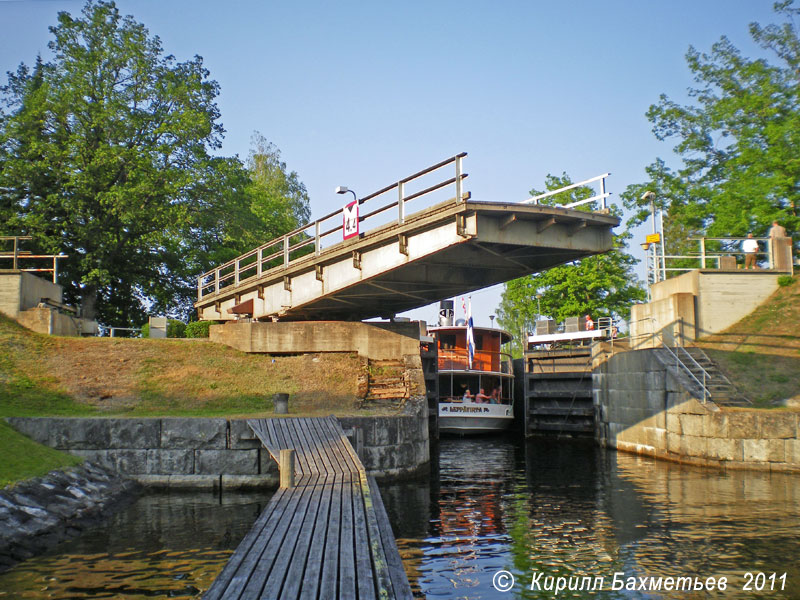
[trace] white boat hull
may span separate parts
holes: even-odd
[[[441,402],[439,406],[439,432],[444,433],[453,433],[462,435],[469,434],[483,434],[500,432],[509,428],[514,421],[513,406],[505,404],[486,404],[469,402],[457,403],[447,403]]]

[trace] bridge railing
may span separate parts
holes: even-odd
[[[256,248],[199,276],[197,282],[198,301],[207,295],[215,294],[226,287],[235,286],[250,280],[257,280],[266,274],[286,269],[294,262],[312,253],[318,256],[325,250],[342,241],[345,212],[342,208]],[[405,223],[407,203],[451,186],[455,186],[455,197],[458,202],[466,200],[469,195],[463,191],[463,180],[468,176],[463,171],[463,159],[468,153],[460,153],[366,196],[359,199],[359,232],[363,233],[384,225],[389,220],[401,224]],[[409,183],[419,183],[426,176],[439,172],[447,167],[454,169],[454,176],[415,191],[409,191]],[[370,212],[361,213],[360,209],[368,202],[372,204]],[[360,224],[369,222],[369,229],[362,229]],[[396,211],[396,218],[387,214],[392,210]],[[393,198],[385,202],[392,193]],[[385,204],[378,204],[381,198]]]
[[[607,198],[611,195],[606,190],[606,178],[610,176],[610,173],[605,173],[587,180],[576,183],[523,200],[521,204],[539,204],[541,200],[583,186],[587,186],[595,182],[599,182],[599,192],[590,198],[563,205],[564,208],[572,208],[600,200],[601,211],[607,209]]]

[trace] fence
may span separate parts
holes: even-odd
[[[58,260],[69,257],[65,254],[51,255],[47,254],[43,255],[38,255],[19,249],[20,241],[27,241],[33,238],[29,236],[0,236],[0,242],[13,242],[13,249],[10,251],[4,251],[0,252],[0,260],[5,261],[10,261],[11,269],[15,271],[32,272],[45,272],[52,273],[52,279],[53,283],[57,283],[58,271]],[[52,261],[52,267],[38,267],[20,268],[22,261],[41,261],[46,261]]]

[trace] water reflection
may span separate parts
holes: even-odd
[[[795,475],[705,470],[600,450],[592,445],[557,441],[520,442],[500,439],[451,439],[440,442],[438,464],[429,481],[380,486],[409,579],[417,598],[492,598],[800,598],[800,538],[800,477]],[[0,598],[137,598],[199,596],[210,584],[269,500],[264,494],[222,496],[200,495],[147,496],[117,516],[109,524],[59,547],[55,553],[28,561],[0,576]],[[728,578],[729,588],[723,593],[616,591],[610,589],[614,572],[630,577],[688,576]],[[530,590],[533,572],[551,576],[605,577],[604,588],[598,592]],[[786,590],[742,591],[746,571],[787,574]],[[500,568],[512,572],[518,581],[511,594],[496,591],[491,578]]]
[[[415,596],[433,598],[509,598],[493,588],[492,577],[499,568],[511,571],[517,580],[513,596],[524,598],[553,598],[555,592],[530,588],[532,573],[566,577],[605,576],[603,590],[596,592],[562,590],[558,598],[641,598],[708,597],[718,593],[611,590],[614,572],[623,572],[625,577],[728,577],[728,588],[720,597],[747,597],[800,598],[800,572],[796,559],[800,546],[797,533],[800,522],[800,489],[798,476],[771,473],[710,471],[600,450],[589,444],[539,441],[524,445],[502,440],[451,440],[440,442],[440,469],[433,474],[428,490],[413,484],[383,486],[382,492],[399,539],[398,543]],[[743,591],[745,572],[787,573],[785,590]]]
[[[110,522],[58,547],[52,553],[25,561],[10,571],[0,575],[0,598],[138,598],[199,596],[211,583],[267,503],[270,496],[261,493],[240,495],[184,494],[146,496],[112,518]]]

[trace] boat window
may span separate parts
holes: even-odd
[[[455,348],[456,340],[455,334],[441,334],[439,337],[441,349],[450,350]]]
[[[479,334],[474,335],[475,341],[475,349],[478,350],[482,350],[483,348],[483,335]]]

